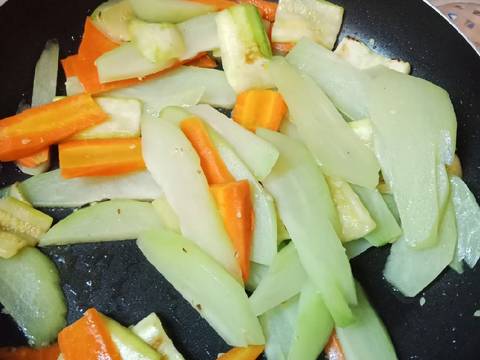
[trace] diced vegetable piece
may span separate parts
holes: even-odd
[[[13,317],[28,339],[30,345],[38,347],[47,345],[55,339],[59,330],[65,326],[66,307],[63,293],[60,287],[60,281],[57,270],[52,262],[36,248],[26,247],[15,256],[9,259],[0,259],[0,302],[4,307],[5,311]]]
[[[94,308],[90,308],[84,313],[83,317],[78,320],[61,331],[58,336],[58,340],[61,352],[65,360],[93,360],[100,359],[123,360],[113,341],[110,333],[101,314],[97,312]]]
[[[20,182],[16,182],[7,188],[6,187],[7,191],[3,194],[1,194],[1,197],[10,196],[29,205],[31,205],[25,196],[25,195],[21,188],[20,189],[21,184]]]
[[[392,245],[390,254],[387,260],[384,271],[384,277],[404,295],[410,297],[415,296],[433,281],[453,259],[457,242],[457,230],[455,222],[455,211],[452,202],[450,201],[445,212],[438,231],[438,240],[435,246],[424,249],[420,249],[412,248],[406,240],[404,235]]]
[[[49,229],[53,222],[53,218],[47,215],[25,203],[12,197],[8,196],[0,199],[0,227],[5,231],[14,233],[23,237],[28,241],[29,245],[35,245],[39,238]]]
[[[282,97],[278,92],[271,90],[262,90],[256,89],[254,90],[249,90],[239,94],[235,107],[232,113],[232,118],[241,125],[249,130],[254,131],[258,128],[265,128],[276,131],[279,129],[283,119],[288,109]]]
[[[351,128],[361,141],[369,148],[374,152],[373,135],[373,130],[371,122],[369,119],[363,119],[361,120],[355,120],[348,123]]]
[[[86,204],[107,199],[123,199],[152,200],[162,196],[162,191],[147,171],[137,172],[123,175],[104,177],[95,177],[68,179],[62,177],[59,169],[27,179],[18,185],[20,189],[28,200],[34,207],[79,207]]]
[[[376,224],[372,217],[350,185],[346,182],[342,180],[330,177],[326,177],[327,182],[339,215],[341,226],[341,240],[347,242],[361,238],[373,231],[376,227]]]
[[[297,44],[289,53],[286,58],[288,62],[312,78],[341,112],[353,120],[360,120],[368,117],[369,113],[367,108],[366,89],[366,85],[369,80],[368,75],[359,70],[330,51],[308,39],[302,39]]]
[[[458,241],[458,259],[463,260],[472,268],[476,265],[480,257],[480,244],[479,240],[480,228],[480,209],[474,196],[467,186],[459,177],[453,176],[450,180],[452,188],[452,199],[454,206],[457,227]]]
[[[260,315],[279,305],[299,293],[307,278],[307,277],[298,257],[298,254],[292,242],[277,254],[267,272],[262,279],[249,299],[252,309],[256,315]]]
[[[268,272],[269,266],[264,265],[253,262],[251,262],[250,267],[250,271],[248,280],[245,284],[245,287],[247,291],[252,292],[257,288],[259,284],[266,275]]]
[[[71,96],[80,94],[86,91],[85,90],[85,89],[77,76],[69,76],[71,77],[67,77],[65,84],[66,92],[67,96]]]
[[[162,222],[165,228],[175,232],[180,233],[180,225],[178,217],[171,206],[166,199],[164,195],[163,195],[152,202],[152,205],[159,215]]]
[[[181,67],[165,74],[159,77],[137,85],[122,89],[109,92],[109,96],[117,97],[134,98],[141,100],[144,104],[146,109],[156,115],[164,108],[168,106],[187,106],[194,105],[199,102],[209,104],[223,108],[232,108],[235,102],[236,96],[234,92],[226,80],[224,72],[219,70],[190,67]]]
[[[216,14],[208,14],[196,17],[195,17],[178,24],[177,27],[181,34],[185,45],[185,51],[180,58],[184,59],[190,59],[200,53],[213,50],[219,47],[219,43],[215,18]]]
[[[215,11],[215,6],[206,4],[197,3],[192,1],[182,0],[129,0],[131,6],[136,16],[143,20],[153,22],[163,22],[176,23],[187,20],[194,17]]]
[[[121,359],[126,360],[134,360],[138,359],[147,360],[161,360],[162,356],[131,330],[123,326],[111,318],[102,315],[103,321],[110,335],[112,340],[119,352]]]
[[[378,182],[379,165],[373,153],[360,141],[322,90],[310,79],[301,75],[294,67],[290,65],[282,58],[275,58],[270,64],[270,71],[280,92],[287,103],[292,121],[296,125],[301,138],[321,165],[323,171],[330,176],[334,176],[357,185],[373,188]]]
[[[142,105],[137,99],[120,99],[108,97],[98,97],[94,99],[102,109],[109,117],[105,122],[82,131],[74,135],[70,140],[77,140],[111,138],[132,137],[136,137],[140,135],[140,121],[142,110]]]
[[[41,239],[39,246],[59,245],[133,239],[137,239],[141,232],[162,227],[162,222],[160,217],[150,203],[131,200],[111,200],[92,205],[78,210],[63,219],[52,227]]]
[[[171,60],[179,59],[185,51],[185,46],[182,35],[174,24],[164,23],[149,23],[136,19],[132,19],[129,24],[129,30],[132,38],[132,42],[142,54],[146,58],[152,62],[158,64],[170,64]]]
[[[339,340],[337,336],[335,331],[333,331],[327,344],[324,350],[325,355],[328,360],[345,360],[345,356]]]
[[[85,176],[105,176],[118,175],[146,169],[142,154],[141,142],[141,138],[132,138],[120,139],[103,139],[81,140],[66,142],[59,145],[59,160],[62,177],[71,178]]]
[[[341,7],[330,2],[321,0],[280,0],[278,6],[276,17],[272,30],[272,42],[295,43],[304,37],[309,38],[327,48],[332,49],[337,39],[342,24],[344,9]]]
[[[392,59],[378,54],[372,50],[364,43],[356,39],[349,37],[345,37],[340,42],[336,48],[334,53],[348,62],[352,65],[360,69],[368,69],[379,65],[383,65],[391,69],[405,74],[409,74],[411,70],[410,63],[399,60]]]
[[[255,360],[263,353],[264,347],[263,345],[254,345],[247,347],[241,347],[233,348],[229,351],[219,356],[216,360]]]
[[[72,135],[77,132],[89,127],[100,123],[106,120],[107,116],[95,102],[90,95],[77,95],[25,111],[19,114],[0,121],[0,161],[6,161],[15,160],[32,154],[51,144],[56,143]]]
[[[382,193],[382,196],[385,202],[390,210],[392,214],[395,218],[398,224],[401,224],[400,217],[396,203],[394,197],[389,193]],[[380,188],[379,191],[381,192]]]
[[[382,246],[388,243],[394,242],[402,233],[402,231],[396,220],[378,190],[374,189],[369,189],[357,186],[353,186],[353,189],[359,197],[373,219],[376,225],[374,230],[363,237],[374,246]]]
[[[256,133],[273,144],[280,151],[280,157],[271,174],[262,182],[274,198],[280,215],[298,251],[300,261],[309,277],[321,293],[324,301],[337,325],[345,326],[351,323],[353,319],[348,303],[355,304],[356,300],[355,288],[349,262],[344,249],[332,223],[330,214],[335,211],[332,204],[328,187],[321,171],[313,157],[303,145],[281,134],[260,128]]]
[[[238,2],[243,3],[248,3],[253,5],[256,6],[262,18],[270,22],[274,22],[277,10],[277,3],[266,0],[241,0]]]
[[[342,328],[337,326],[336,333],[339,340],[346,359],[351,360],[375,359],[390,360],[397,359],[393,345],[383,323],[369,303],[367,298],[362,288],[357,283],[358,305],[352,308],[356,319],[355,323],[347,327]]]
[[[143,155],[148,169],[165,193],[166,198],[179,218],[182,234],[198,244],[206,252],[221,264],[235,277],[240,278],[240,270],[234,255],[233,247],[225,229],[213,198],[209,190],[207,181],[201,169],[199,158],[189,141],[178,127],[168,121],[168,113],[162,113],[161,119],[155,119],[145,114],[142,124],[142,131]]]
[[[49,169],[51,164],[50,159],[50,149],[46,148],[34,154],[17,160],[17,167],[25,174],[34,176],[45,172]]]
[[[103,54],[95,60],[95,65],[97,69],[100,83],[106,83],[134,78],[142,78],[148,75],[153,74],[171,67],[176,63],[176,59],[166,59],[165,61],[157,63],[147,59],[135,45],[129,42],[119,46]]]
[[[456,120],[454,110],[447,92],[427,81],[398,73],[384,68],[376,68],[371,73],[372,79],[368,94],[371,119],[374,129],[375,149],[382,168],[383,177],[392,190],[401,217],[405,240],[411,246],[421,248],[432,246],[437,242],[437,231],[445,206],[449,191],[448,179],[444,165],[453,162],[456,143]]]
[[[158,353],[162,356],[162,359],[173,360],[184,360],[183,356],[178,351],[166,333],[159,318],[155,313],[152,313],[143,319],[134,326],[130,328],[135,334],[152,347],[156,349]]]
[[[222,60],[222,64],[229,82],[233,89],[238,93],[253,88],[270,88],[275,87],[265,67],[272,55],[269,41],[259,14],[255,6],[245,4],[234,6],[219,13],[216,18]]]
[[[221,157],[228,169],[236,181],[245,179],[249,181],[251,190],[251,197],[255,216],[254,221],[253,242],[250,260],[261,264],[270,265],[277,251],[277,217],[273,199],[265,190],[231,147],[224,140],[220,135],[210,128],[209,130],[210,136]]]
[[[57,360],[60,353],[58,345],[55,344],[50,346],[36,349],[28,347],[20,347],[4,348],[0,348],[0,359],[5,360]]]
[[[252,311],[243,288],[237,280],[233,277],[218,263],[204,252],[192,242],[174,233],[163,231],[155,231],[142,234],[137,243],[140,249],[146,257],[156,268],[209,323],[229,345],[243,347],[249,345],[259,345],[264,344],[264,337],[259,323]],[[188,277],[184,276],[188,272]]]
[[[198,116],[205,121],[227,141],[232,147],[236,153],[260,182],[269,174],[278,158],[278,152],[272,145],[244,128],[220,112],[208,105],[198,105],[189,108],[189,111]]]
[[[190,142],[198,155],[200,159],[200,164],[209,184],[222,184],[232,182],[235,180],[234,179],[228,170],[211,139],[205,126],[200,118],[194,117],[185,119],[181,122],[180,126],[183,132]]]
[[[91,16],[93,23],[106,35],[113,41],[117,42],[130,41],[131,37],[128,28],[128,23],[134,16],[132,9],[128,0],[110,0],[103,3],[95,9]]]
[[[32,95],[32,99],[31,106],[34,107],[46,104],[52,101],[56,94],[59,54],[59,45],[57,40],[50,40],[46,42],[45,47],[38,60],[35,67],[35,71]]]
[[[283,360],[287,360],[288,356],[293,340],[295,323],[298,315],[298,307],[299,297],[296,296],[263,314],[260,319],[265,334],[266,340],[265,353],[267,359]]]
[[[463,175],[462,167],[460,159],[457,155],[455,155],[452,163],[448,165],[447,166],[447,171],[448,175],[453,176],[455,176],[461,178]]]
[[[20,250],[29,244],[29,240],[24,238],[22,235],[17,234],[5,231],[0,231],[0,258],[8,259],[12,257],[17,254],[19,250]]]
[[[348,259],[352,259],[358,256],[373,246],[368,241],[364,239],[359,239],[346,243],[345,246],[346,252]]]
[[[244,282],[248,281],[250,266],[250,257],[252,245],[252,238],[254,227],[254,213],[250,189],[250,185],[247,179],[223,184],[218,184],[211,186],[211,190],[222,218],[229,237],[233,244],[235,251],[235,255],[239,264]]]

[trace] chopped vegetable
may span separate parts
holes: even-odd
[[[140,249],[146,257],[156,268],[209,323],[225,341],[228,345],[242,347],[250,345],[264,345],[264,338],[260,324],[250,308],[247,297],[241,284],[218,263],[204,252],[192,242],[174,233],[163,231],[154,231],[142,234],[137,242]],[[186,272],[189,276],[185,277]]]
[[[135,334],[152,347],[162,356],[162,359],[173,360],[184,360],[183,356],[177,350],[165,331],[160,320],[155,313],[151,313],[134,326],[130,328]]]
[[[390,359],[397,359],[393,345],[383,323],[369,303],[367,298],[361,286],[357,283],[358,305],[352,308],[356,319],[355,323],[347,327],[336,327],[336,334],[341,345],[345,359],[352,360],[375,359],[389,360]]]
[[[162,191],[147,171],[137,172],[123,175],[103,177],[93,177],[66,179],[62,177],[59,169],[57,169],[28,179],[19,184],[19,189],[23,192],[26,199],[36,207],[79,207],[86,204],[107,199],[122,199],[153,200],[162,195]]]
[[[371,188],[377,185],[379,166],[374,154],[358,139],[323,91],[310,79],[302,76],[296,69],[281,58],[275,58],[270,65],[270,71],[280,92],[287,103],[291,117],[290,118],[296,126],[302,139],[321,165],[323,171],[330,176],[334,176],[351,183]]]
[[[275,257],[267,272],[262,279],[249,299],[252,309],[256,315],[260,315],[272,309],[293,297],[299,293],[307,278],[307,277],[298,257],[298,254],[292,242],[281,250]]]
[[[329,190],[322,173],[313,157],[303,145],[281,134],[260,128],[257,133],[263,138],[274,144],[280,153],[280,157],[271,174],[262,182],[274,198],[280,215],[298,251],[300,261],[309,277],[321,293],[326,305],[337,325],[345,326],[354,321],[348,303],[355,304],[356,296],[351,269],[343,247],[332,223],[330,214],[335,211],[332,202],[325,200],[330,198]]]
[[[59,160],[62,177],[71,178],[85,176],[105,176],[118,175],[145,169],[145,164],[142,157],[141,138],[132,138],[120,139],[105,139],[81,140],[66,142],[59,145]]]
[[[146,58],[152,62],[158,64],[168,64],[167,67],[171,65],[173,61],[180,58],[185,51],[185,45],[181,34],[178,29],[174,24],[162,23],[149,23],[136,19],[129,21],[129,30],[132,38],[132,42],[142,54]]]
[[[295,45],[295,43],[285,42],[272,42],[271,46],[272,48],[273,53],[276,55],[283,55],[283,56],[287,54],[292,50]]]
[[[248,281],[250,265],[250,256],[252,245],[252,237],[254,229],[254,213],[250,190],[250,185],[247,180],[243,180],[224,184],[217,184],[210,187],[211,191],[215,199],[226,229],[235,249],[235,254],[241,269],[244,282]]]
[[[252,261],[250,264],[250,271],[248,280],[245,284],[245,289],[249,292],[253,293],[267,273],[269,268],[269,266],[264,265],[256,263]]]
[[[188,108],[190,111],[205,121],[228,142],[236,153],[260,182],[269,174],[278,158],[278,151],[270,144],[266,141],[248,131],[238,124],[220,112],[208,105],[199,105]]]
[[[254,225],[251,256],[250,260],[261,264],[270,265],[277,251],[277,217],[273,198],[266,191],[239,157],[220,135],[209,127],[209,133],[212,140],[228,170],[237,181],[242,180],[248,180],[251,190],[251,199],[254,211]]]
[[[263,19],[267,20],[267,21],[271,22],[275,21],[275,18],[277,10],[277,3],[266,0],[239,0],[240,3],[248,3],[254,5],[258,10]]]
[[[233,119],[244,127],[252,131],[256,131],[257,128],[266,128],[275,131],[279,129],[283,119],[288,109],[282,97],[278,92],[271,90],[248,90],[238,95],[236,104],[232,114]]]
[[[59,52],[59,45],[57,40],[50,40],[46,42],[45,47],[41,54],[39,60],[36,62],[31,105],[33,107],[46,104],[52,101],[56,94]]]
[[[353,189],[367,209],[369,213],[375,222],[376,226],[374,230],[363,237],[374,246],[382,246],[388,243],[394,242],[403,233],[395,218],[388,207],[378,190],[364,188],[357,186],[353,186]]]
[[[370,233],[376,228],[376,224],[363,204],[358,196],[353,190],[351,186],[346,182],[342,180],[330,177],[326,177],[332,197],[338,212],[341,225],[341,240],[347,242],[361,238]]]
[[[97,28],[100,30],[112,40],[119,43],[125,41],[130,41],[131,37],[128,28],[128,23],[134,16],[132,9],[128,0],[108,0],[97,7],[91,15],[91,19]]]
[[[41,238],[39,246],[62,245],[81,243],[98,242],[120,240],[137,239],[141,232],[148,230],[162,227],[162,223],[161,218],[150,203],[131,200],[111,200],[91,205],[74,212],[57,223]]]
[[[187,106],[194,105],[200,102],[227,109],[233,108],[236,96],[226,79],[223,71],[212,69],[207,69],[192,67],[181,67],[155,79],[133,86],[108,93],[109,96],[139,99],[144,103],[146,110],[156,115],[164,108],[168,106]]]
[[[165,228],[172,231],[180,233],[180,225],[178,217],[171,206],[166,199],[164,195],[153,201],[152,204],[153,207],[159,215]]]
[[[35,245],[43,234],[49,229],[53,222],[53,218],[33,208],[28,204],[9,196],[0,199],[0,226],[2,230],[14,233],[22,237],[27,241],[29,245]]]
[[[106,120],[107,116],[95,102],[90,95],[80,95],[71,97],[28,110],[0,121],[0,161],[7,161],[15,160],[32,154],[51,144],[58,142],[72,135],[77,132],[102,122]]]
[[[384,277],[404,295],[410,297],[415,296],[433,281],[453,259],[457,242],[457,228],[455,222],[455,211],[452,202],[449,201],[439,228],[438,235],[438,240],[435,246],[424,249],[420,249],[412,248],[406,240],[404,235],[392,245],[390,254],[387,260],[384,271]]]
[[[46,148],[29,156],[21,158],[17,160],[17,167],[24,173],[30,175],[37,175],[46,172],[50,166],[50,148]]]
[[[69,76],[71,77],[67,77],[65,84],[66,91],[66,95],[69,96],[77,95],[85,92],[85,88],[84,87],[80,81],[77,76]]]
[[[142,104],[137,99],[120,99],[109,97],[96,97],[95,100],[102,109],[109,117],[105,122],[77,133],[68,140],[75,140],[98,139],[113,138],[136,137],[140,136],[140,122],[142,110]]]
[[[164,111],[159,119],[155,119],[145,114],[142,123],[142,131],[143,155],[148,169],[154,178],[164,191],[167,200],[179,217],[182,234],[198,244],[206,252],[221,264],[236,278],[241,279],[240,269],[234,256],[233,247],[225,229],[213,198],[209,190],[207,181],[201,169],[198,156],[189,141],[178,127],[168,121],[168,113]]]
[[[272,42],[294,43],[305,37],[311,39],[316,42],[329,49],[333,48],[341,28],[344,10],[343,8],[330,2],[321,0],[280,0],[278,6],[276,17],[272,30]]]
[[[215,11],[216,7],[212,4],[204,4],[192,1],[184,0],[129,0],[130,5],[132,8],[135,16],[145,21],[154,22],[160,22],[177,23],[205,14]]]
[[[58,345],[55,344],[48,347],[33,349],[29,347],[5,348],[0,348],[0,359],[5,360],[57,360],[60,353]]]
[[[235,181],[229,172],[218,152],[215,146],[212,142],[205,126],[199,118],[192,117],[182,121],[180,125],[183,132],[186,136],[199,156],[201,166],[209,184],[223,184]]]
[[[351,120],[358,120],[368,118],[369,112],[367,108],[366,87],[369,80],[368,74],[361,71],[330,51],[306,38],[299,41],[295,47],[290,51],[286,58],[288,62],[304,73],[312,78],[315,82],[326,94],[339,110]],[[308,93],[305,88],[302,88],[302,93]]]
[[[409,63],[404,61],[391,59],[378,54],[373,51],[366,45],[360,41],[350,37],[345,37],[340,42],[336,48],[334,53],[348,62],[352,65],[360,69],[368,69],[379,65],[383,65],[391,69],[405,74],[409,74],[411,70],[411,67]]]
[[[373,135],[373,130],[371,122],[369,119],[363,119],[361,120],[355,120],[348,123],[351,128],[361,141],[370,149],[374,152]]]
[[[81,318],[61,331],[58,336],[58,341],[64,360],[91,360],[102,359],[121,360],[122,358],[113,341],[102,315],[93,308],[89,308]]]
[[[444,210],[449,191],[448,179],[444,165],[453,162],[456,140],[456,118],[449,96],[444,90],[426,81],[383,68],[375,68],[372,73],[372,80],[369,92],[369,106],[374,129],[375,149],[382,168],[383,177],[392,190],[400,214],[405,241],[412,247],[423,248],[435,245],[438,239],[437,232]]]
[[[214,6],[214,7],[216,11],[223,10],[235,5],[236,3],[235,1],[229,0],[191,0],[191,1],[210,5]]]
[[[12,257],[17,254],[19,250],[20,250],[29,244],[29,239],[27,239],[21,235],[9,232],[0,230],[0,258],[8,259]]]
[[[162,356],[131,330],[123,326],[111,318],[101,315],[104,323],[111,337],[112,342],[113,342],[118,350],[121,359],[126,360],[134,359],[151,360],[161,360]]]
[[[266,69],[266,67],[272,55],[269,41],[259,14],[255,6],[247,4],[234,6],[219,13],[216,18],[223,68],[230,84],[235,91],[239,93],[252,88],[272,88],[274,85]]]
[[[6,190],[5,192],[0,195],[2,197],[9,196],[23,202],[28,205],[31,205],[27,199],[26,198],[24,193],[21,189],[20,187],[21,183],[17,182],[14,183],[8,187],[1,190]]]
[[[255,360],[263,353],[264,349],[264,345],[254,345],[247,347],[240,347],[234,348],[218,357],[217,360]]]
[[[189,59],[195,57],[197,54],[213,50],[219,47],[219,43],[215,18],[216,14],[212,13],[195,17],[178,24],[177,27],[181,34],[185,45],[185,51],[180,58],[184,59]],[[193,63],[200,61],[198,58],[197,60],[189,65],[200,66]]]
[[[453,176],[450,180],[452,188],[452,199],[454,206],[457,227],[458,243],[458,258],[461,262],[463,260],[472,268],[476,265],[480,257],[480,245],[479,241],[480,225],[479,221],[480,217],[480,209],[474,196],[467,186],[459,177]]]
[[[26,247],[15,256],[9,259],[0,259],[0,302],[4,307],[4,311],[11,315],[25,334],[31,346],[39,347],[48,345],[56,338],[58,331],[65,326],[66,307],[63,293],[60,287],[60,281],[57,270],[52,262],[36,248]]]

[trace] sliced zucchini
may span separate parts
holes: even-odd
[[[8,259],[12,257],[18,253],[18,251],[29,244],[29,241],[22,236],[14,233],[4,231],[0,231],[0,258]]]
[[[103,3],[95,9],[91,16],[91,19],[98,28],[113,41],[118,42],[130,41],[131,37],[128,28],[128,23],[134,16],[131,6],[128,0],[110,0]]]
[[[66,324],[66,308],[64,296],[60,286],[60,281],[57,270],[48,257],[43,254],[36,248],[26,247],[15,256],[9,259],[0,259],[0,303],[4,306],[5,312],[11,315],[25,334],[30,345],[37,347],[45,346],[54,341],[58,333]]]
[[[207,51],[211,51],[219,47],[219,43],[215,18],[216,14],[212,13],[192,18],[181,23],[177,24],[178,29],[182,35],[186,51],[182,54],[182,59],[189,59],[194,57],[198,54]]]
[[[152,22],[161,22],[176,23],[187,20],[191,18],[215,11],[216,9],[213,5],[209,5],[187,0],[129,0],[131,6],[135,15],[142,20]]]
[[[172,207],[168,202],[165,196],[163,194],[161,197],[153,201],[152,205],[160,217],[165,228],[178,233],[181,233],[179,219]]]
[[[362,119],[360,120],[355,120],[348,123],[351,128],[361,141],[369,148],[374,152],[373,135],[373,130],[371,122],[369,119]]]

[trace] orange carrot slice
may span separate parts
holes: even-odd
[[[17,162],[21,165],[28,168],[34,168],[47,162],[50,161],[50,150],[49,148],[45,148],[36,153],[26,157],[18,159]]]
[[[269,90],[248,90],[242,93],[237,97],[237,101],[232,114],[232,118],[244,127],[252,131],[256,131],[257,128],[266,128],[274,131],[278,130],[287,111],[287,107],[281,95],[277,91]]]
[[[247,281],[249,275],[251,246],[254,227],[254,212],[251,197],[250,186],[248,180],[243,180],[224,184],[219,184],[211,186],[211,191],[215,199],[226,229],[229,236],[234,246],[237,259],[241,268],[243,280]]]
[[[220,184],[234,181],[233,177],[229,172],[227,168],[210,138],[207,129],[200,118],[192,117],[181,122],[181,129],[189,140],[199,156],[201,165],[209,184]]]
[[[40,348],[31,348],[27,347],[13,348],[0,348],[0,359],[3,360],[57,360],[60,353],[58,344],[55,344],[48,347]]]
[[[265,0],[239,0],[240,3],[248,3],[253,5],[256,6],[262,18],[271,22],[274,22],[277,9],[277,3],[272,2]]]
[[[218,65],[216,61],[210,55],[206,54],[188,63],[189,66],[195,66],[205,68],[216,68]]]
[[[236,1],[224,0],[191,0],[191,1],[208,5],[215,7],[217,11],[223,10],[235,5],[236,5]]]
[[[69,97],[58,101],[30,109],[23,112],[0,121],[0,161],[10,161],[19,159],[33,154],[52,144],[56,143],[72,135],[77,132],[100,123],[106,120],[108,116],[97,104],[90,95],[85,94]]]
[[[95,309],[91,308],[85,312],[84,316],[71,325],[65,328],[59,333],[58,340],[61,352],[65,360],[95,360],[100,359],[117,360],[121,360],[121,356],[111,338],[110,334],[99,313]]]
[[[82,140],[65,142],[59,145],[59,158],[61,173],[64,178],[70,178],[86,176],[106,176],[122,174],[145,169],[145,164],[143,160],[141,142],[140,138],[128,138],[126,139],[119,138],[113,139]]]
[[[79,55],[71,55],[66,58],[61,60],[61,62],[65,75],[66,78],[74,76],[76,76],[75,68],[75,64],[77,60],[78,56]]]
[[[251,346],[243,348],[233,348],[229,351],[223,355],[219,356],[217,360],[256,360],[264,350],[264,345],[259,345],[257,346]]]
[[[345,356],[339,340],[337,336],[336,335],[335,331],[333,331],[329,340],[324,350],[325,353],[327,357],[327,359],[332,360],[345,360]]]

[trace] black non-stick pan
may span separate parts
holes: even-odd
[[[346,8],[345,21],[341,36],[351,35],[371,44],[380,52],[392,57],[410,61],[413,66],[413,74],[432,81],[446,89],[452,97],[459,123],[458,153],[463,162],[465,179],[472,190],[480,197],[480,58],[476,52],[456,30],[430,6],[420,0],[332,0]],[[202,360],[213,359],[228,347],[171,286],[144,258],[133,241],[47,248],[41,249],[56,263],[61,275],[62,285],[68,304],[68,323],[74,322],[88,307],[94,307],[127,325],[137,322],[151,312],[156,312],[164,322],[175,343],[187,359]],[[382,277],[382,271],[389,248],[370,250],[353,261],[354,274],[364,286],[390,333],[400,359],[480,359],[480,319],[472,315],[480,307],[480,266],[461,275],[449,270],[443,272],[435,282],[415,298],[405,298],[393,290]],[[102,0],[9,0],[0,10],[0,118],[15,113],[21,99],[30,100],[35,63],[47,39],[55,38],[59,40],[62,58],[74,52],[78,47],[84,19]],[[26,341],[8,315],[0,314],[0,345],[21,345]],[[4,164],[0,174],[0,187],[25,178],[12,164]],[[45,209],[58,220],[69,211]],[[58,94],[64,94],[64,87],[59,85]],[[425,304],[421,307],[419,297],[425,298]]]

